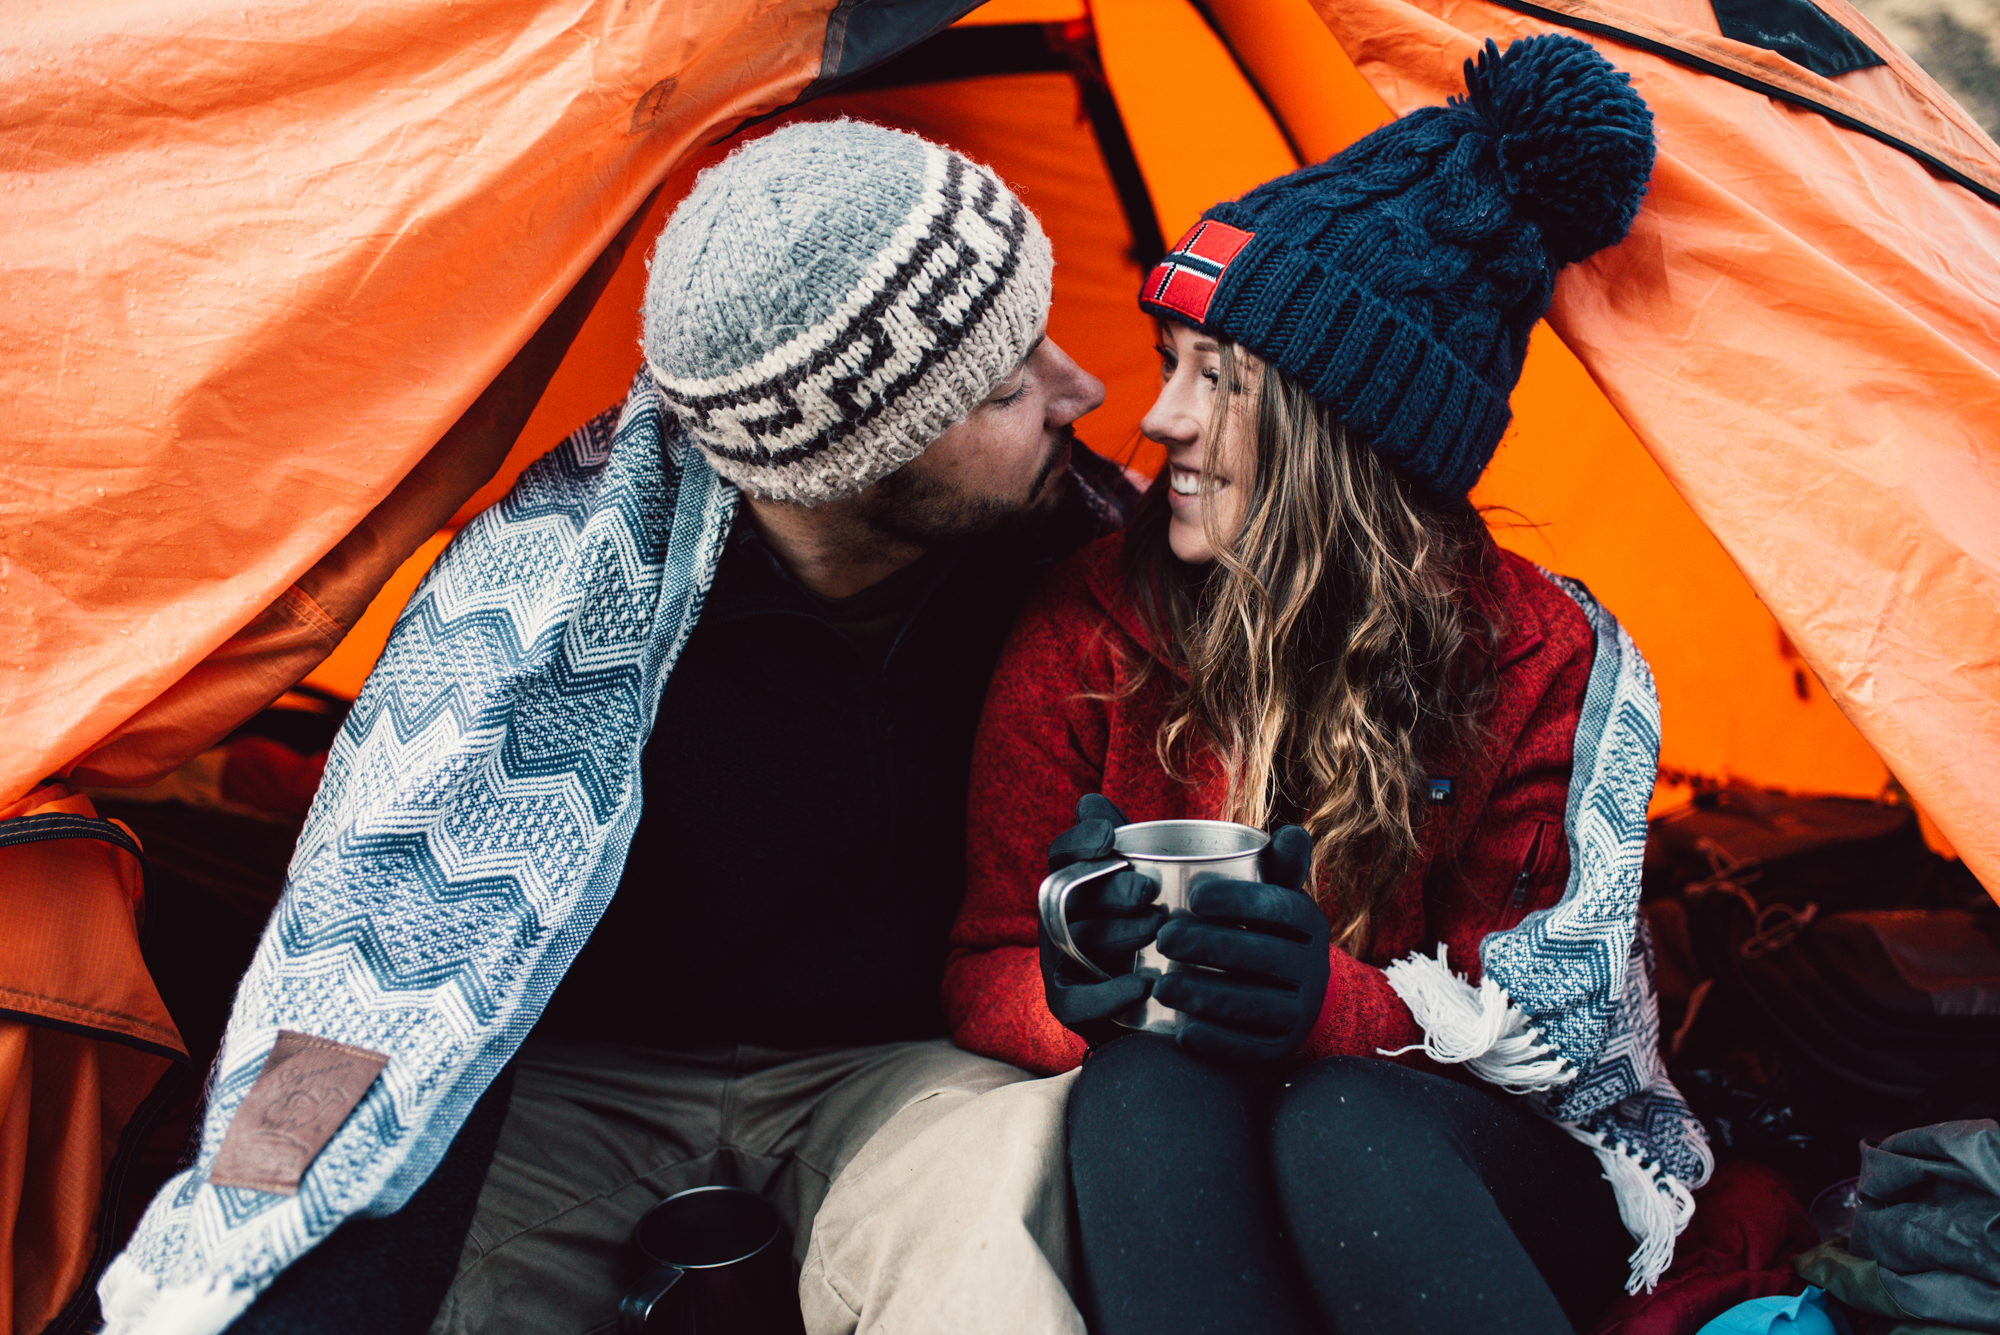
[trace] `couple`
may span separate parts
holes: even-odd
[[[167,1187],[105,1284],[111,1330],[144,1329],[161,1299],[232,1293],[182,1329],[311,1330],[328,1288],[367,1289],[373,1330],[607,1330],[639,1214],[671,1191],[717,1182],[760,1190],[792,1220],[800,1262],[846,1168],[957,1185],[872,1198],[853,1234],[876,1257],[848,1323],[897,1286],[940,1282],[929,1264],[1009,1206],[940,1131],[1063,1071],[1051,1248],[1094,1330],[1561,1330],[1664,1268],[1708,1161],[1699,1130],[1661,1071],[1636,885],[1658,721],[1643,660],[1583,588],[1498,551],[1466,497],[1509,422],[1507,400],[1558,269],[1622,238],[1652,167],[1650,115],[1624,78],[1580,41],[1542,36],[1468,64],[1468,93],[1212,210],[1146,278],[1140,304],[1157,322],[1161,390],[1141,428],[1168,456],[1143,498],[1069,434],[1102,389],[1045,337],[1052,257],[1036,220],[988,170],[911,136],[850,122],[793,126],[751,143],[701,178],[651,256],[642,373],[627,404],[581,431],[463,535],[416,597],[336,748],[282,906],[236,1005],[195,1170]],[[381,1056],[388,1070],[285,1203],[202,1180],[278,1028]],[[1097,882],[1073,904],[1074,936],[1108,981],[1038,940],[1035,886],[1050,869],[1105,854],[1118,824],[1191,815],[1275,830],[1261,881],[1211,882],[1170,922],[1136,874]],[[393,1007],[329,986],[320,943],[344,932],[376,953]],[[1127,1033],[1111,1019],[1150,990],[1185,1018],[1177,1037]],[[998,1329],[1075,1328],[1059,1286],[1049,1309],[1002,1312]],[[1152,940],[1185,970],[1135,973],[1133,951]]]

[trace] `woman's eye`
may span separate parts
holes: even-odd
[[[1205,369],[1201,374],[1203,379],[1207,381],[1212,385],[1219,385],[1219,371],[1215,369]]]

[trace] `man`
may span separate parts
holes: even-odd
[[[110,1331],[153,1329],[172,1310],[175,1330],[417,1330],[603,1330],[638,1269],[630,1232],[646,1207],[684,1187],[727,1182],[762,1192],[786,1214],[800,1258],[828,1183],[892,1116],[898,1134],[1024,1073],[951,1047],[938,1000],[947,931],[962,891],[966,766],[986,678],[1017,604],[1049,560],[1117,522],[1130,490],[1119,470],[1072,444],[1071,422],[1100,403],[1103,389],[1045,337],[1053,257],[1037,222],[989,170],[907,134],[843,121],[779,129],[703,175],[651,256],[642,372],[629,399],[547,456],[454,543],[410,604],[333,751],[280,908],[238,995],[193,1169],[165,1188],[102,1287]],[[272,1113],[340,1109],[273,1148],[253,1139]]]
[[[644,807],[615,898],[518,1059],[513,1102],[438,1331],[594,1329],[631,1275],[630,1231],[648,1206],[684,1187],[726,1182],[765,1192],[787,1216],[802,1257],[813,1213],[833,1176],[890,1114],[918,1099],[988,1089],[1022,1074],[949,1045],[939,1000],[945,942],[962,887],[966,769],[986,679],[1015,607],[1043,563],[1102,527],[1076,483],[1070,423],[1102,402],[1102,388],[1045,336],[1051,256],[1034,218],[988,172],[907,135],[847,122],[791,127],[752,144],[706,175],[669,224],[651,259],[644,346],[652,376],[689,436],[743,497],[702,613],[666,685],[643,756]]]

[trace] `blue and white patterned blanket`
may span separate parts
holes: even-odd
[[[110,1335],[211,1335],[224,1329],[284,1269],[350,1217],[393,1213],[427,1180],[480,1095],[514,1053],[613,896],[641,809],[639,760],[665,680],[695,623],[734,515],[737,493],[672,432],[658,393],[642,372],[621,410],[594,420],[526,472],[507,497],[463,530],[415,593],[335,744],[280,902],[238,994],[210,1089],[196,1163],[165,1186],[99,1287]],[[1591,618],[1600,642],[1579,730],[1568,817],[1573,873],[1562,903],[1485,942],[1482,987],[1472,990],[1439,960],[1411,957],[1390,975],[1425,1025],[1432,1054],[1542,1100],[1547,1112],[1597,1149],[1636,1237],[1635,1284],[1658,1277],[1710,1162],[1699,1127],[1659,1066],[1647,942],[1635,928],[1640,854],[1658,744],[1658,710],[1646,666],[1620,628],[1579,585],[1558,581]],[[385,1053],[389,1064],[289,1197],[207,1182],[225,1131],[283,1027]]]
[[[1389,967],[1388,977],[1426,1031],[1425,1050],[1438,1061],[1462,1062],[1484,1079],[1535,1100],[1539,1109],[1596,1151],[1636,1242],[1629,1289],[1650,1288],[1671,1260],[1674,1240],[1693,1214],[1691,1189],[1705,1182],[1714,1165],[1704,1131],[1667,1075],[1658,1052],[1659,1029],[1650,944],[1638,911],[1642,859],[1660,738],[1659,708],[1650,670],[1625,631],[1580,582],[1549,575],[1589,619],[1598,641],[1574,742],[1573,769],[1565,819],[1572,869],[1560,902],[1481,942],[1482,982],[1476,989],[1450,972],[1442,946],[1436,958],[1414,955]]]
[[[513,1054],[613,896],[640,811],[640,758],[666,678],[694,625],[732,522],[737,494],[676,436],[652,381],[642,371],[622,409],[596,419],[526,471],[507,497],[464,528],[417,590],[335,743],[280,901],[237,996],[207,1102],[196,1163],[165,1186],[99,1287],[109,1330],[204,1335],[224,1329],[282,1270],[351,1216],[393,1213],[425,1182],[481,1094]],[[387,1054],[389,1065],[289,1196],[207,1183],[224,1132],[283,1026]]]

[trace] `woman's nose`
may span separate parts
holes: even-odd
[[[1152,406],[1141,420],[1140,431],[1146,438],[1169,448],[1198,443],[1204,426],[1179,376],[1174,376],[1164,383]]]

